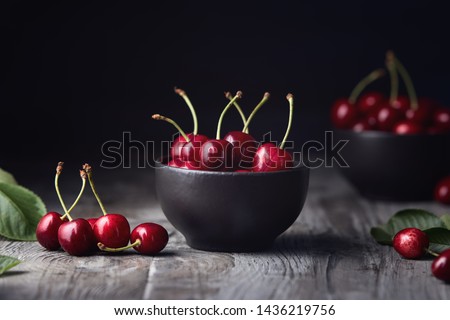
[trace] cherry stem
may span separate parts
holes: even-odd
[[[190,142],[190,140],[187,135],[175,121],[171,119],[166,117],[159,114],[155,114],[151,117],[155,120],[162,120],[167,122],[171,124],[176,128],[186,141],[186,142]],[[194,135],[196,134],[195,132]]]
[[[410,76],[408,72],[404,66],[398,59],[398,58],[394,56],[395,66],[403,80],[405,84],[408,94],[410,101],[410,106],[413,110],[418,108],[418,101],[416,91],[414,87],[414,85]]]
[[[97,245],[100,250],[108,252],[118,252],[123,251],[130,248],[141,245],[141,240],[139,239],[138,238],[135,242],[126,246],[118,248],[110,248],[104,245],[103,243],[99,242]]]
[[[104,216],[108,215],[107,214],[107,212],[96,190],[92,176],[92,167],[88,164],[87,163],[83,165],[83,169],[87,174],[88,179],[90,184],[91,189],[99,205]]]
[[[293,120],[294,98],[293,96],[290,92],[286,97],[289,103],[289,116],[288,125],[286,130],[285,135],[283,139],[281,145],[280,143],[279,149],[283,149],[286,141],[291,130],[292,122]]]
[[[376,69],[370,73],[359,82],[352,91],[349,98],[349,102],[353,104],[355,103],[358,97],[365,88],[371,83],[385,75],[385,71],[382,69]]]
[[[87,175],[85,171],[86,170],[80,170],[80,176],[82,180],[82,186],[78,195],[74,202],[68,210],[69,215],[70,213],[75,207],[78,203],[85,190]]]
[[[396,99],[397,99],[398,95],[399,88],[398,75],[395,62],[395,57],[392,51],[387,51],[386,56],[386,66],[389,72],[390,78],[390,86],[391,84],[390,93],[390,104],[391,106]]]
[[[436,257],[440,256],[439,255],[439,254],[427,248],[426,247],[425,251],[430,254]]]
[[[231,106],[233,106],[234,102],[242,97],[242,92],[240,91],[239,90],[236,94],[230,101],[223,110],[219,118],[217,128],[216,139],[220,139],[221,126],[223,121],[224,116]]]
[[[189,98],[184,90],[180,89],[175,87],[174,89],[175,93],[176,93],[182,97],[186,103],[190,110],[192,115],[194,125],[193,134],[196,135],[197,135],[198,131],[198,120],[195,109],[192,104]]]
[[[243,129],[242,130],[244,133],[247,130],[250,123],[255,115],[262,106],[266,103],[270,96],[270,94],[269,92],[265,92],[263,97],[261,101],[258,104],[252,111],[244,125]]]
[[[60,217],[61,219],[62,220],[68,217],[69,221],[72,221],[73,220],[71,216],[70,217],[70,212],[68,211],[66,206],[63,200],[62,196],[60,192],[59,185],[59,177],[62,171],[64,162],[59,162],[56,169],[55,182],[55,188],[58,198],[63,209],[65,213],[64,215]]]
[[[244,113],[243,113],[242,109],[236,101],[235,100],[234,105],[239,113],[243,122],[244,126],[247,120]],[[225,92],[224,94],[227,99],[232,100],[232,96],[230,92]],[[243,132],[248,133],[249,133],[249,129],[248,128]]]

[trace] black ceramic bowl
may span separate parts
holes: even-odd
[[[397,135],[392,133],[373,131],[357,132],[349,131],[336,131],[337,138],[349,140],[348,144],[342,149],[341,154],[348,164],[350,168],[342,168],[341,172],[362,195],[372,199],[400,201],[419,201],[432,199],[434,188],[439,179],[450,173],[450,134],[431,135],[427,134],[405,135]]]
[[[275,238],[289,228],[298,217],[303,207],[307,193],[309,178],[309,169],[303,166],[283,171],[262,173],[247,173],[195,171],[170,167],[161,162],[156,162],[156,189],[158,198],[163,211],[170,223],[184,235],[189,246],[200,250],[213,251],[240,252],[261,250],[271,245]]]

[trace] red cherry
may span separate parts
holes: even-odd
[[[369,92],[364,94],[358,99],[357,103],[357,107],[360,112],[366,114],[375,109],[378,106],[385,102],[385,97],[382,93],[373,91],[375,92]]]
[[[422,105],[419,104],[417,108],[418,109],[414,109],[410,108],[405,112],[406,119],[419,124],[422,125],[428,125],[432,120],[434,108],[429,106],[428,104]]]
[[[393,241],[393,247],[399,254],[405,258],[410,259],[418,259],[422,257],[426,252],[429,246],[429,241],[428,236],[424,232],[419,229],[415,228],[407,228],[400,231],[394,236]]]
[[[395,109],[398,110],[403,113],[407,113],[406,112],[410,107],[410,102],[408,97],[404,96],[398,96],[397,98],[392,101],[390,101],[390,106]]]
[[[128,244],[130,233],[130,226],[128,220],[122,215],[113,213],[111,214],[107,214],[99,218],[98,219],[94,226],[94,232],[96,239],[104,245],[111,248],[117,248],[125,246]]]
[[[434,193],[434,199],[439,202],[445,204],[450,204],[450,176],[447,176],[438,182],[435,188]]]
[[[436,110],[433,115],[433,125],[438,128],[444,132],[450,132],[450,109],[441,108],[437,110]]]
[[[417,134],[421,133],[424,131],[422,127],[420,125],[410,121],[404,120],[406,121],[401,121],[397,123],[394,127],[393,132],[400,135]]]
[[[197,136],[193,136],[189,142],[184,142],[184,143],[181,148],[181,160],[183,161],[187,161],[199,163],[201,158],[201,147],[208,139],[206,136],[202,135],[195,135]]]
[[[357,110],[354,105],[350,103],[347,99],[339,99],[333,104],[331,111],[331,119],[334,126],[339,129],[349,129],[354,123],[358,119],[358,114]]]
[[[434,276],[439,279],[448,282],[450,282],[450,249],[446,249],[448,250],[443,251],[432,263],[431,269]]]
[[[290,168],[292,165],[292,157],[290,153],[283,149],[278,148],[275,144],[271,143],[266,143],[259,147],[255,155],[253,163],[253,172],[267,172],[283,170]]]
[[[153,255],[159,252],[164,249],[168,242],[169,237],[166,229],[159,224],[151,223],[144,223],[139,225],[131,231],[130,242],[135,243],[138,239],[140,242],[140,244],[133,247],[135,250],[143,254]]]
[[[210,139],[203,144],[201,150],[201,165],[202,169],[212,171],[221,171],[232,168],[233,147],[228,141],[221,139]]]
[[[257,143],[253,137],[249,134],[241,131],[232,131],[225,135],[224,140],[228,141],[232,145],[233,149],[233,158],[232,160],[234,168],[247,167],[251,166],[253,158],[256,152],[257,148]]]
[[[49,250],[56,250],[60,248],[60,244],[58,240],[58,230],[60,226],[68,221],[67,219],[62,220],[60,214],[56,212],[49,212],[41,218],[37,226],[36,232],[36,236],[39,243],[45,248]]]
[[[60,244],[64,251],[71,255],[79,256],[88,255],[94,250],[96,242],[95,236],[93,231],[88,221],[84,219],[79,218],[66,223],[62,224],[58,230],[58,239]]]
[[[377,123],[377,127],[381,130],[386,131],[391,131],[394,126],[398,121],[402,119],[402,115],[401,112],[393,108],[388,106],[384,106],[379,109],[376,116]]]
[[[425,97],[419,97],[418,100],[418,105],[428,109],[430,110],[434,110],[441,107],[441,104],[436,100],[431,98]]]
[[[92,228],[93,229],[96,222],[97,222],[98,218],[91,218],[87,219],[87,220],[91,226]]]
[[[362,132],[364,131],[373,130],[375,126],[370,124],[370,121],[367,119],[363,119],[359,120],[353,125],[352,130],[356,132]],[[372,123],[374,123],[373,121]]]

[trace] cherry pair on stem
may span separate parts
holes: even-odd
[[[60,203],[65,213],[62,217],[58,212],[49,212],[41,219],[37,227],[36,234],[38,242],[44,247],[50,250],[56,250],[62,247],[64,251],[72,255],[78,256],[87,255],[93,252],[97,245],[101,249],[105,251],[121,251],[126,249],[132,247],[137,251],[146,254],[153,254],[158,252],[164,248],[168,240],[168,235],[166,230],[160,225],[149,223],[142,224],[135,228],[130,236],[130,227],[128,221],[123,215],[117,214],[108,214],[96,191],[92,176],[92,167],[86,163],[80,171],[80,176],[82,180],[82,187],[75,201],[68,210],[59,190],[58,180],[63,168],[63,163],[61,162],[57,165],[55,180],[55,187]],[[103,216],[99,218],[93,218],[86,220],[81,218],[73,219],[70,213],[75,207],[80,199],[85,189],[86,179],[88,179],[92,190],[98,202],[103,213]],[[128,246],[129,239],[132,239],[132,244]]]
[[[236,100],[242,98],[242,92],[239,90],[233,98],[229,92],[224,93],[230,101],[223,110],[218,121],[216,139],[209,139],[205,136],[197,133],[198,124],[194,109],[184,90],[176,89],[176,92],[184,98],[192,113],[194,122],[194,132],[191,134],[186,134],[176,122],[169,118],[156,114],[151,117],[156,120],[163,120],[173,125],[179,132],[181,136],[173,141],[171,151],[171,160],[167,163],[170,166],[194,170],[227,171],[250,172],[276,171],[286,169],[292,160],[292,156],[286,151],[283,148],[292,124],[293,98],[292,93],[287,96],[290,106],[289,122],[283,142],[278,147],[271,143],[267,143],[257,148],[258,145],[256,141],[248,132],[248,128],[251,121],[257,112],[266,102],[270,98],[270,93],[265,93],[263,98],[253,110],[247,120]],[[231,131],[221,139],[221,126],[226,112],[234,105],[239,112],[244,123],[243,131]]]

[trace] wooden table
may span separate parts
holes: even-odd
[[[370,227],[385,221],[395,212],[406,207],[421,207],[442,215],[448,209],[435,203],[394,203],[369,201],[359,196],[334,169],[312,170],[308,197],[301,215],[291,228],[278,238],[270,250],[258,253],[216,253],[194,250],[187,246],[182,235],[171,226],[162,214],[155,196],[153,184],[153,171],[149,169],[132,170],[122,169],[100,173],[96,183],[107,209],[129,215],[132,227],[142,222],[151,221],[164,225],[170,232],[170,241],[163,253],[154,257],[137,255],[131,250],[124,254],[100,254],[88,257],[72,257],[61,251],[51,252],[42,249],[37,242],[14,242],[0,238],[0,253],[16,257],[24,262],[0,277],[0,299],[7,299],[450,299],[450,287],[430,275],[431,260],[411,261],[402,259],[389,247],[377,245],[369,235]],[[28,186],[41,195],[47,204],[49,210],[60,210],[52,186],[52,181],[31,181]],[[100,212],[94,199],[89,192],[74,215],[88,217]],[[79,181],[69,183],[62,178],[62,188],[69,203],[78,191]]]

